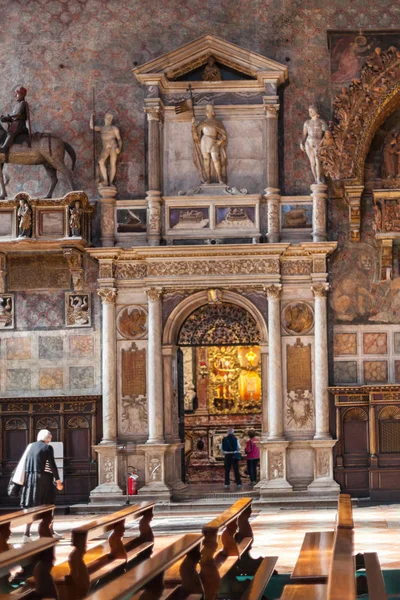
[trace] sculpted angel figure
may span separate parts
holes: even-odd
[[[323,175],[321,161],[318,152],[319,147],[323,139],[325,134],[328,130],[328,124],[322,119],[321,119],[316,107],[312,104],[309,108],[309,113],[310,119],[304,122],[303,131],[303,136],[300,145],[301,150],[307,153],[315,183],[323,183]]]
[[[202,121],[197,125],[194,116],[192,119],[192,133],[194,144],[194,162],[198,171],[202,183],[213,183],[216,181],[222,184],[227,184],[226,170],[227,166],[226,154],[227,136],[226,130],[221,120],[215,119],[215,113],[213,105],[207,103],[206,108],[206,119]]]

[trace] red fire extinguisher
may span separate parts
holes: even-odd
[[[128,469],[130,469],[127,474],[127,494],[128,496],[133,495],[137,495],[137,482],[139,477],[134,467],[129,467],[128,465]]]

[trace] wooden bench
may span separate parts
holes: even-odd
[[[355,562],[353,552],[353,529],[346,527],[341,527],[337,526],[332,554],[327,583],[323,584],[290,584],[285,586],[281,600],[356,600],[356,591]]]
[[[51,570],[54,560],[54,548],[58,541],[52,538],[44,537],[25,545],[17,549],[13,549],[3,552],[0,556],[0,600],[17,600],[28,599],[36,594],[41,597],[51,599],[56,598],[56,589],[51,574]],[[33,572],[33,583],[22,586],[11,594],[12,588],[8,581],[11,570],[18,566],[26,567],[24,568],[25,581]]]
[[[335,536],[335,531],[330,531],[326,532],[306,532],[298,559],[292,572],[291,579],[296,583],[326,583],[328,579],[329,571],[331,563]],[[352,512],[351,497],[346,494],[340,494],[338,500],[338,508],[336,526],[336,530],[339,528],[352,530],[354,526]]]
[[[86,600],[123,600],[138,599],[143,591],[145,599],[158,600],[166,600],[178,595],[180,600],[200,600],[203,596],[203,590],[201,580],[196,569],[200,559],[200,548],[203,537],[201,534],[185,534],[175,542],[116,579],[88,596]],[[174,585],[166,585],[164,581],[164,573],[179,561],[180,567],[180,582]]]
[[[34,521],[41,520],[38,530],[40,537],[53,537],[50,529],[53,519],[54,505],[42,505],[37,507],[25,509],[10,513],[0,516],[0,553],[8,551],[10,547],[8,543],[11,533],[11,528],[18,526],[30,524]]]
[[[379,560],[377,553],[364,553],[364,557],[367,580],[368,592],[369,600],[387,600],[387,595],[385,585]]]
[[[71,535],[71,542],[73,549],[67,561],[55,566],[52,572],[61,600],[79,600],[85,597],[96,583],[110,576],[116,576],[121,573],[128,563],[138,562],[151,555],[154,543],[154,537],[150,524],[153,517],[154,503],[149,502],[130,506],[112,514],[104,516],[72,530]],[[126,522],[139,519],[139,535],[135,537],[124,537]],[[96,538],[111,531],[108,541],[101,542],[87,551],[87,543],[92,539]]]

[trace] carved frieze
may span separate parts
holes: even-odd
[[[147,269],[148,265],[145,263],[118,263],[116,267],[116,271],[115,276],[117,280],[130,279],[136,279],[145,278],[147,275]]]
[[[279,273],[279,258],[255,259],[239,259],[235,260],[231,259],[207,260],[202,259],[197,261],[172,261],[152,262],[148,264],[148,276],[165,276],[178,275],[182,276],[201,275],[219,275],[260,274],[275,274]]]
[[[309,275],[311,272],[311,259],[300,259],[294,260],[296,259],[286,260],[285,259],[281,261],[281,274],[290,276],[295,275]]]
[[[117,329],[120,334],[127,339],[139,339],[145,337],[147,332],[147,312],[145,308],[139,305],[132,306],[127,306],[122,308],[119,312],[117,318]]]
[[[91,327],[91,294],[83,293],[67,292],[65,295],[65,305],[66,327]]]

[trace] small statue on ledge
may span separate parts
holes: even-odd
[[[227,135],[223,122],[215,118],[214,108],[212,104],[207,104],[205,108],[206,112],[206,119],[202,121],[196,126],[196,121],[194,116],[192,119],[192,133],[194,144],[194,161],[202,183],[212,183],[216,180],[221,184],[227,184],[227,179],[226,175],[227,165],[226,155]]]
[[[204,68],[202,75],[202,80],[209,82],[222,81],[222,76],[220,70],[217,65],[214,57],[210,56]]]
[[[303,128],[303,136],[300,145],[301,150],[307,154],[310,164],[315,183],[324,183],[321,161],[318,153],[319,147],[323,139],[325,134],[328,130],[328,124],[322,119],[321,119],[316,107],[312,104],[309,108],[310,119],[305,122]]]
[[[19,229],[19,233],[18,237],[29,237],[30,235],[32,224],[32,212],[30,207],[26,199],[22,198],[19,201],[19,207],[17,212]]]
[[[70,217],[69,222],[71,234],[72,237],[76,237],[80,236],[81,232],[81,220],[82,210],[80,207],[80,201],[75,201],[74,206],[70,210]]]
[[[100,126],[94,125],[94,113],[92,113],[90,121],[90,128],[101,133],[102,149],[98,163],[102,180],[99,185],[106,186],[112,186],[115,179],[117,159],[122,149],[122,140],[120,134],[119,128],[112,124],[113,116],[111,113],[106,113],[104,117],[104,126]],[[107,161],[109,161],[109,175],[107,172]]]

